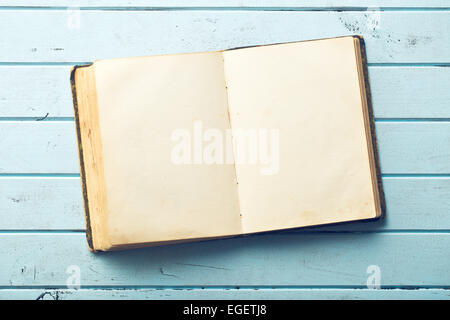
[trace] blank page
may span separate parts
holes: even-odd
[[[236,165],[243,229],[245,233],[337,222],[359,219],[373,218],[377,215],[364,125],[362,101],[356,61],[354,40],[351,36],[341,38],[248,48],[224,52],[225,71],[232,128],[274,129],[279,130],[279,172],[269,175],[261,175],[261,166],[244,164]]]
[[[98,101],[98,112],[103,154],[109,232],[113,246],[148,242],[198,238],[236,234],[241,231],[234,165],[214,165],[177,164],[172,161],[171,154],[176,143],[172,139],[173,132],[178,129],[185,129],[192,133],[194,120],[201,120],[205,128],[229,129],[229,122],[222,53],[201,53],[193,54],[106,60],[94,62]]]

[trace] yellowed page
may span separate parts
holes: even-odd
[[[225,71],[228,90],[231,125],[233,129],[240,128],[272,129],[279,130],[279,170],[268,175],[261,174],[265,165],[243,164],[236,165],[244,233],[337,222],[376,217],[376,212],[369,163],[353,37],[340,38],[224,51]]]
[[[110,240],[113,246],[148,242],[211,237],[241,233],[234,165],[212,164],[175,164],[170,156],[176,143],[172,139],[173,131],[183,128],[193,133],[193,121],[200,120],[205,128],[229,129],[229,123],[222,57],[221,53],[201,53],[195,54],[120,59],[99,61],[94,63],[98,99],[99,119],[102,142]]]

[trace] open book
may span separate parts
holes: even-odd
[[[362,37],[350,36],[335,38],[251,47],[212,52],[101,60],[87,66],[76,66],[71,74],[79,149],[89,248],[101,251],[239,235],[275,230],[376,218],[385,211],[376,151],[375,134]]]

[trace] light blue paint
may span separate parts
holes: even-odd
[[[8,289],[0,290],[0,299],[28,299],[51,300],[104,299],[119,299],[123,300],[132,299],[142,300],[146,299],[157,300],[186,299],[200,299],[204,300],[217,299],[223,300],[234,299],[243,299],[266,300],[264,299],[295,300],[302,299],[306,300],[315,299],[323,300],[330,299],[341,299],[345,300],[358,299],[414,299],[450,299],[450,290],[440,289],[427,289],[405,290],[398,289],[380,290],[342,288],[336,289],[331,288],[313,289],[301,289],[286,288],[268,289],[264,288],[246,289],[221,289],[217,288],[207,289],[148,289],[142,288],[132,289],[83,289],[77,290],[34,288],[36,289]]]
[[[346,1],[272,0],[172,2],[169,10],[155,11],[150,7],[166,7],[166,2],[151,0],[139,2],[114,0],[105,9],[99,1],[3,0],[0,8],[0,159],[0,298],[123,299],[206,299],[210,298],[233,299],[325,299],[378,298],[397,299],[450,299],[450,96],[450,13],[447,1],[410,1],[358,0]],[[247,45],[335,36],[356,33],[364,34],[367,44],[369,69],[388,211],[385,221],[349,224],[230,239],[94,255],[88,252],[83,231],[84,225],[72,106],[68,77],[71,66],[79,62],[111,57],[202,51]],[[82,290],[66,290],[66,268],[71,265],[80,265]],[[368,265],[380,266],[382,291],[365,289]],[[82,7],[80,30],[68,30],[66,9],[68,5]],[[367,27],[367,6],[381,6],[380,29]]]
[[[0,62],[56,62],[89,61],[107,58],[188,52],[209,51],[251,45],[322,38],[355,34],[362,34],[365,38],[369,63],[450,63],[450,33],[445,31],[450,29],[450,11],[383,11],[379,14],[380,28],[374,28],[368,19],[370,13],[363,11],[252,11],[219,10],[119,11],[80,10],[80,29],[68,29],[67,24],[68,12],[57,10],[0,10],[0,29],[5,36],[0,54]],[[413,29],[410,26],[420,26]]]
[[[0,176],[0,232],[15,230],[52,230],[56,231],[67,230],[84,230],[85,225],[80,181],[78,177],[57,176],[10,176],[4,177]],[[412,177],[398,176],[383,178],[387,207],[387,218],[379,221],[347,224],[310,229],[320,231],[374,231],[411,230],[450,230],[450,201],[444,201],[450,198],[450,177],[433,176],[429,177]]]
[[[450,68],[446,67],[420,66],[402,65],[395,64],[388,66],[369,66],[369,72],[375,117],[380,120],[387,118],[392,119],[419,118],[450,119]],[[35,120],[48,115],[45,121],[52,120],[63,120],[70,121],[74,118],[70,85],[67,80],[72,65],[55,65],[25,64],[11,63],[7,65],[0,64],[0,121],[23,120]]]
[[[13,173],[27,174],[31,173],[75,174],[79,173],[79,166],[75,126],[73,121],[33,121],[0,121],[0,150],[10,150],[0,156],[0,174]],[[380,151],[380,158],[382,173],[387,174],[450,174],[450,121],[422,121],[412,121],[376,122],[376,129]]]

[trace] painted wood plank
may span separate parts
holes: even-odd
[[[76,143],[75,127],[73,121],[0,121],[0,173],[79,173],[78,153]],[[380,122],[376,123],[382,173],[387,174],[450,174],[450,121],[442,122]]]
[[[365,286],[366,275],[367,264],[380,264],[383,285],[449,285],[448,233],[428,234],[401,233],[389,234],[300,234],[270,235],[175,246],[168,249],[154,248],[94,256],[86,251],[83,234],[3,234],[0,252],[0,283],[6,286],[65,285],[67,264],[78,264],[82,269],[82,285],[167,285],[217,284],[290,285],[340,285]],[[81,17],[97,35],[91,37],[85,29],[78,34],[64,30],[65,16],[46,15],[44,10],[39,10],[36,19],[27,14],[5,19],[0,15],[0,26],[6,37],[0,37],[0,61],[44,61],[85,61],[84,57],[99,58],[114,52],[125,55],[136,55],[142,52],[175,52],[217,47],[223,44],[248,43],[301,36],[335,33],[338,13],[334,12],[330,22],[320,31],[310,31],[318,26],[312,18],[300,17],[301,23],[290,17],[286,19],[291,30],[286,31],[280,21],[273,23],[274,29],[263,36],[264,23],[271,23],[271,19],[254,14],[247,25],[244,17],[225,12],[215,33],[206,23],[204,17],[215,18],[215,14],[198,15],[200,27],[195,28],[195,20],[181,18],[183,32],[174,31],[175,14],[152,19],[151,14],[143,17],[134,14],[110,15],[99,13],[98,26],[91,12],[82,12]],[[344,12],[345,19],[339,20],[349,32],[363,32],[369,36],[368,49],[375,48],[369,56],[370,62],[449,62],[448,19],[445,12],[421,12],[422,19],[413,18],[417,12],[394,12],[399,21],[394,23],[390,12],[380,14],[382,24],[389,17],[388,31],[370,30],[364,26],[363,12],[356,19]],[[382,155],[383,167],[396,169],[392,156],[396,151],[403,164],[412,156],[412,163],[405,164],[407,172],[423,173],[422,169],[432,168],[431,173],[448,173],[447,143],[446,124],[437,124],[433,129],[412,127],[391,130],[388,124],[378,123],[389,131],[385,138],[397,137],[384,146],[389,155]],[[433,83],[434,75],[416,73],[399,80],[397,90],[380,77],[380,91],[400,94],[382,103],[390,111],[380,116],[398,118],[405,112],[410,117],[448,117],[446,82]],[[421,290],[301,290],[256,290],[197,290],[188,291],[191,297],[246,298],[302,298],[311,296],[329,298],[435,297],[449,299],[448,290],[437,289]],[[410,210],[399,219],[435,224],[440,220],[448,221],[445,215],[437,215],[432,206],[427,217],[420,209],[435,198],[420,198],[431,196],[441,200],[437,212],[449,212],[446,201],[448,186],[426,180],[419,183],[421,187],[396,186],[395,207]],[[21,203],[20,191],[40,190],[44,194],[27,199],[18,212],[32,213],[30,205],[35,204],[38,211],[62,208],[70,223],[76,223],[76,208],[69,208],[75,200],[75,184],[62,193],[72,195],[74,199],[51,199],[47,209],[37,203],[46,195],[55,196],[53,187],[63,191],[65,184],[55,184],[49,189],[37,179],[26,186],[14,185],[5,191]],[[80,298],[86,295],[91,298],[140,298],[183,298],[187,290],[136,290],[82,290],[78,291],[54,290],[41,297]],[[49,157],[62,169],[72,167],[66,161],[77,157],[66,155],[67,149],[56,147],[65,140],[52,135],[56,152],[34,148],[27,153],[24,148],[2,149],[1,158],[6,156],[5,150],[19,150],[19,156],[26,155],[31,162],[35,153],[39,163]],[[50,111],[43,114],[30,109],[31,117],[65,116],[57,113],[59,103],[71,107],[70,100],[53,102],[50,98],[64,98],[60,95],[46,97],[45,83],[37,83],[28,96],[22,96],[17,105],[27,106],[37,91],[42,91],[40,98]],[[56,23],[44,22],[45,28],[31,32],[24,26],[17,28],[18,34],[12,33],[13,28],[4,29],[5,24],[23,18],[30,22],[32,29],[48,18]],[[38,297],[45,292],[40,289],[21,290],[0,290],[0,296]],[[175,42],[186,38],[189,45],[179,45],[159,38],[156,33],[147,32],[155,21],[160,34],[167,29]],[[404,3],[393,1],[385,6],[431,6],[448,5],[442,1],[411,1]],[[255,6],[304,6],[306,2],[275,3],[254,1]],[[392,39],[392,31],[403,34],[400,42],[405,46],[388,44]],[[404,81],[415,75],[426,82],[414,81],[407,89]],[[66,83],[50,83],[56,92],[61,92]],[[416,31],[407,27],[407,23],[424,26],[425,30]],[[52,222],[43,215],[42,228],[49,228]],[[224,31],[225,27],[235,25],[245,30]],[[47,140],[34,136],[21,138],[37,142]],[[15,46],[17,35],[25,39],[24,44]],[[335,2],[321,2],[313,6],[333,6]],[[97,41],[100,46],[112,43],[104,48],[88,48]],[[85,6],[99,6],[103,3],[85,1]],[[133,0],[114,4],[134,6]],[[64,4],[47,0],[47,5],[60,6]],[[12,141],[0,131],[0,140]],[[421,158],[414,158],[420,152],[429,152]],[[426,94],[435,88],[436,92],[428,98]],[[365,3],[361,0],[353,3],[357,7]],[[371,1],[369,5],[386,3],[381,1]],[[157,43],[159,49],[145,47]],[[409,91],[417,91],[416,97],[409,95]],[[403,138],[408,148],[400,147]],[[438,140],[427,146],[420,146],[433,140]],[[151,41],[142,38],[149,33]],[[55,45],[65,38],[63,46]],[[317,23],[328,22],[320,17]],[[102,43],[102,33],[107,39]],[[177,5],[186,6],[180,0]],[[243,3],[235,1],[237,7]],[[439,51],[443,40],[443,51]],[[208,3],[203,6],[219,5]],[[113,36],[120,37],[112,42]]]
[[[450,68],[442,67],[375,67],[369,67],[369,72],[375,118],[450,118]],[[68,80],[71,66],[0,66],[0,117],[30,117],[41,118],[45,116],[50,117],[73,117],[73,111],[70,85]]]
[[[22,178],[18,178],[0,178],[0,230],[27,230],[36,229],[43,230],[66,229],[76,230],[85,229],[84,214],[80,178]]]
[[[84,215],[80,182],[79,178],[20,178],[0,178],[0,230],[85,230]],[[337,226],[310,228],[307,231],[376,231],[399,230],[450,230],[450,178],[395,178],[383,178],[387,207],[386,219],[372,222],[356,223],[348,223]],[[304,232],[304,229],[289,232]]]
[[[352,300],[356,299],[361,300],[387,299],[404,300],[421,300],[450,299],[450,290],[440,289],[422,289],[412,290],[392,289],[388,290],[358,289],[229,289],[225,290],[221,289],[103,289],[4,289],[0,291],[0,299],[5,300],[80,300],[84,299],[95,300],[125,300],[129,299],[138,300],[175,300],[180,299],[197,300],[217,300],[238,299],[261,300],[327,300],[331,299],[344,300]]]
[[[0,40],[0,62],[42,62],[89,61],[105,58],[215,50],[250,45],[321,38],[362,33],[366,40],[369,63],[450,63],[450,11],[411,11],[405,12],[395,11],[376,13],[340,11],[326,12],[313,11],[309,12],[281,11],[213,11],[209,10],[183,11],[125,11],[81,10],[78,14],[69,11],[64,14],[59,10],[0,10],[0,29],[2,33]],[[410,29],[411,24],[421,28]]]
[[[412,286],[417,287],[446,286],[450,285],[450,250],[450,233],[405,233],[297,234],[276,235],[270,234],[149,248],[136,250],[95,254],[89,253],[83,233],[67,233],[63,234],[0,234],[0,286],[66,286],[68,275],[67,271],[70,266],[79,266],[81,286],[282,286],[354,286],[365,287],[368,276],[367,270],[370,265],[378,266],[381,273],[381,287],[397,287]]]
[[[375,117],[380,118],[450,118],[450,68],[444,67],[394,67],[390,68],[384,67],[369,67],[369,73],[373,107]]]
[[[398,230],[437,230],[441,229],[450,230],[450,178],[395,178],[385,177],[383,180],[386,202],[386,215],[384,219],[372,222],[357,222],[349,224],[343,224],[335,226],[320,227],[307,229],[313,231],[375,231]],[[302,232],[300,228],[297,232]]]
[[[73,109],[71,91],[69,79],[71,66],[0,66],[0,117],[34,117],[38,118],[49,117],[73,117],[74,113]]]
[[[381,122],[376,125],[382,172],[385,174],[429,173],[433,174],[446,173],[450,173],[450,122],[439,122],[435,123],[429,122],[389,122],[385,123]]]
[[[52,122],[32,121],[28,122],[18,121],[5,121],[0,123],[0,173],[79,173],[79,168],[78,155],[75,131],[75,126],[73,122]]]
[[[217,8],[226,7],[239,8],[246,7],[255,8],[278,7],[311,8],[316,8],[369,7],[398,8],[445,8],[450,6],[446,0],[411,0],[407,1],[397,0],[349,0],[345,1],[339,0],[245,0],[172,0],[169,2],[162,0],[146,0],[142,1],[122,0],[113,0],[106,3],[110,7],[125,7],[138,8],[142,7],[157,8],[167,8],[210,7]],[[54,6],[59,7],[63,6],[76,7],[76,6],[92,8],[99,7],[105,7],[105,2],[100,0],[22,0],[18,1],[14,0],[0,0],[0,6]]]

